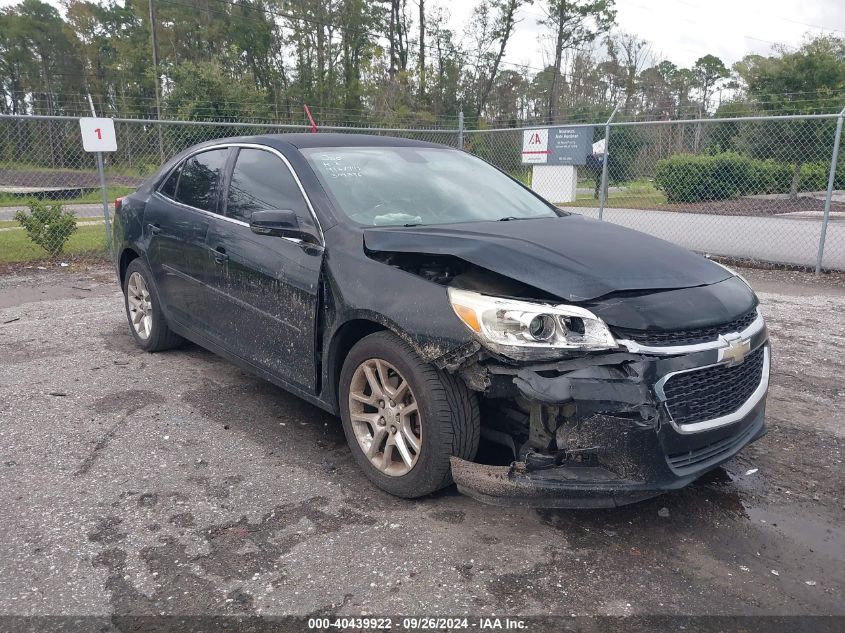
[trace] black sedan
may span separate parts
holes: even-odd
[[[118,201],[114,229],[116,263],[132,335],[140,347],[151,352],[177,347],[186,338],[339,416],[356,462],[377,486],[400,497],[420,497],[456,482],[460,491],[486,502],[565,507],[619,505],[683,486],[726,460],[765,432],[764,412],[769,373],[767,331],[754,293],[742,278],[717,263],[647,235],[564,212],[477,157],[445,146],[395,138],[319,133],[225,139],[197,145],[176,156],[136,192]]]

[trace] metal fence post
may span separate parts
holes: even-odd
[[[96,156],[102,196],[106,246],[109,253],[112,253],[111,229],[110,224],[110,214],[108,204],[108,198],[106,180],[104,169],[104,164],[102,152],[97,152]],[[89,92],[88,99],[91,112],[93,118],[97,116],[91,96]]]
[[[458,114],[458,149],[463,150],[464,144],[464,115],[462,110]]]
[[[605,129],[605,144],[604,149],[600,188],[600,202],[598,219],[603,220],[603,213],[606,201],[608,182],[608,166],[609,146],[610,124],[619,109],[621,103],[619,101],[606,122]]]
[[[112,254],[112,248],[109,207],[105,174],[102,153],[98,151],[96,154],[99,174],[100,184],[102,192],[103,211],[104,217],[105,233],[107,250]]]
[[[831,163],[827,187],[818,252],[815,270],[816,275],[820,274],[824,252],[824,248],[829,218],[838,160],[838,156],[843,125],[845,118],[845,107],[838,115],[837,122],[831,159]]]

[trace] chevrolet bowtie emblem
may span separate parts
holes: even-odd
[[[733,337],[723,337],[727,343],[727,347],[719,348],[719,362],[726,362],[730,365],[734,365],[742,363],[749,352],[751,343],[750,339],[741,339],[736,335]]]

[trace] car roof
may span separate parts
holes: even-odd
[[[364,134],[320,132],[316,133],[302,133],[272,134],[243,137],[222,138],[206,142],[197,147],[214,144],[231,143],[252,143],[263,144],[280,149],[284,149],[292,147],[296,149],[340,147],[420,147],[446,149],[455,149],[447,145],[398,137]]]

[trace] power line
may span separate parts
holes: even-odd
[[[767,12],[768,17],[820,30],[827,31],[833,31],[841,33],[845,33],[845,30],[817,25],[796,20],[782,16],[770,14]],[[703,11],[710,10],[709,6],[708,8],[693,4],[684,0],[676,0],[680,3],[693,8]]]

